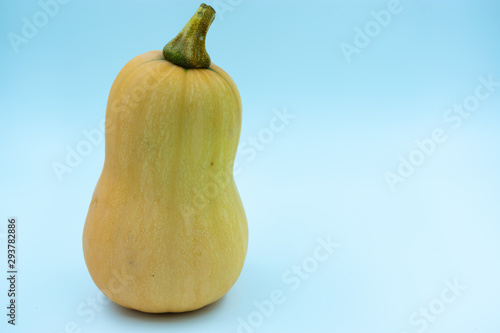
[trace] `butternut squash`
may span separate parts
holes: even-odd
[[[192,311],[216,301],[229,291],[240,275],[246,255],[248,240],[247,220],[233,177],[233,166],[240,134],[242,105],[238,89],[229,75],[210,61],[205,49],[205,36],[215,16],[215,10],[203,3],[196,13],[178,35],[160,51],[153,51],[137,56],[125,65],[116,78],[110,91],[106,113],[105,148],[105,160],[102,172],[94,191],[83,231],[83,252],[88,271],[98,288],[111,300],[125,307],[151,313]]]

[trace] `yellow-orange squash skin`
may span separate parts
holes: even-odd
[[[207,69],[185,69],[164,59],[161,51],[151,51],[132,59],[121,71],[112,85],[106,113],[105,160],[102,173],[93,194],[83,232],[83,248],[85,260],[92,279],[101,291],[113,301],[125,307],[146,312],[180,312],[198,309],[219,299],[234,285],[242,269],[248,244],[248,232],[245,214],[233,177],[232,171],[241,128],[241,100],[236,86],[228,74],[213,64]]]

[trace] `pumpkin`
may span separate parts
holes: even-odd
[[[105,144],[105,160],[102,172],[94,191],[83,231],[83,249],[86,265],[95,284],[109,299],[125,307],[151,313],[192,311],[216,301],[228,292],[240,275],[246,255],[248,240],[247,222],[243,206],[233,178],[233,167],[241,129],[242,105],[238,89],[229,75],[210,61],[205,49],[205,36],[215,16],[215,10],[203,3],[196,13],[178,35],[160,51],[153,51],[137,56],[125,65],[116,78],[110,91],[106,113]]]

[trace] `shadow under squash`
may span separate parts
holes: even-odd
[[[207,315],[217,310],[221,305],[224,301],[226,297],[224,295],[222,298],[215,302],[196,310],[185,312],[150,313],[143,312],[136,310],[127,308],[117,304],[113,302],[111,302],[112,307],[117,315],[124,316],[131,319],[139,321],[156,322],[179,322],[193,319]]]

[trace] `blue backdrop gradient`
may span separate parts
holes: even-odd
[[[238,282],[222,300],[202,310],[190,314],[150,315],[127,310],[113,304],[89,305],[100,293],[88,274],[83,258],[81,237],[88,206],[104,160],[104,144],[99,135],[111,84],[126,62],[143,52],[162,49],[198,8],[200,1],[97,1],[3,0],[0,5],[0,110],[2,162],[0,166],[0,248],[5,251],[6,217],[19,217],[19,268],[18,325],[14,328],[1,319],[2,332],[188,332],[420,332],[500,332],[500,112],[500,1],[391,0],[381,1],[275,1],[229,0],[206,1],[218,11],[207,38],[207,49],[213,62],[230,74],[240,90],[243,103],[243,124],[235,178],[247,213],[250,235],[247,261]],[[328,236],[340,245],[323,262],[314,256],[315,250]],[[68,167],[68,153],[83,147],[88,151]],[[282,303],[267,303],[274,289],[283,292]],[[35,20],[40,24],[26,36],[25,25]],[[442,140],[429,142],[437,128]],[[8,304],[3,283],[1,305]],[[95,143],[90,142],[85,133],[94,133]],[[64,164],[67,172],[56,171]]]

